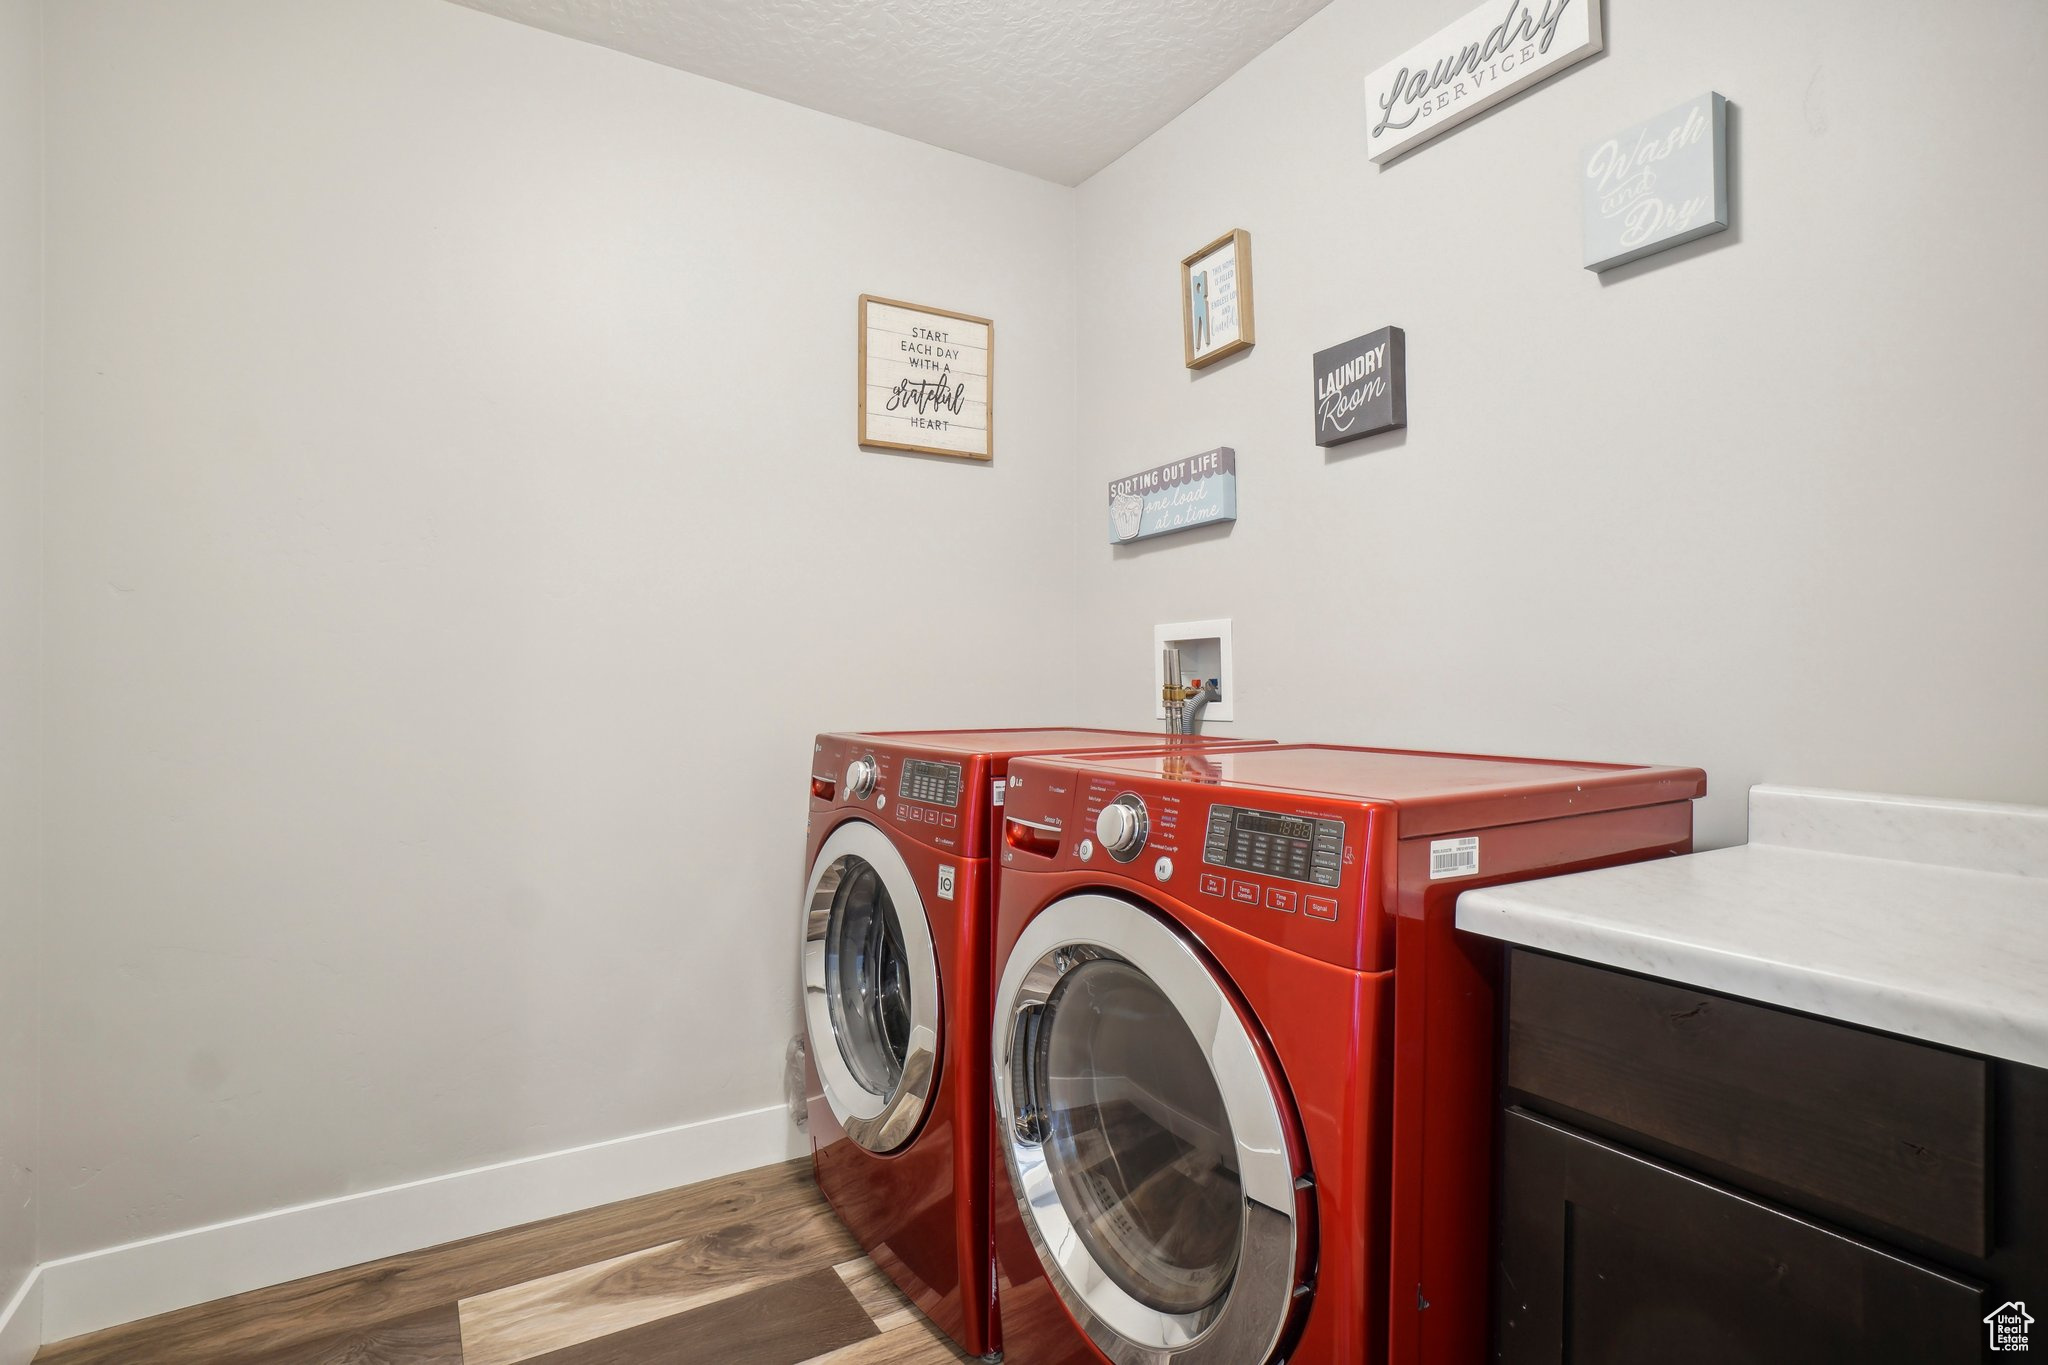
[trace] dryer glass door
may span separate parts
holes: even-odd
[[[873,826],[856,820],[832,832],[821,849],[807,888],[804,957],[805,1008],[810,1047],[828,1103],[848,1136],[867,1150],[886,1153],[903,1145],[916,1131],[929,1104],[937,1068],[940,982],[929,924],[909,868],[887,836]]]
[[[1269,1359],[1286,1332],[1306,1265],[1305,1207],[1286,1135],[1289,1126],[1257,1046],[1213,970],[1184,938],[1127,901],[1080,894],[1055,903],[1028,925],[1002,977],[994,1056],[1003,1148],[1025,1223],[1050,1278],[1097,1346],[1114,1361],[1131,1365],[1256,1365]]]

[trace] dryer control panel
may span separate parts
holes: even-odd
[[[986,807],[971,799],[979,784],[989,781],[987,760],[906,753],[866,736],[821,735],[815,745],[810,787],[813,812],[857,808],[869,822],[914,838],[942,853],[965,857],[989,856]]]

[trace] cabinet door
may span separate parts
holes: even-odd
[[[1500,1359],[1510,1365],[1783,1365],[1787,1362],[1855,1362],[1859,1365],[1941,1365],[1979,1360],[1983,1287],[1783,1212],[1516,1108],[1505,1119],[1500,1275]]]

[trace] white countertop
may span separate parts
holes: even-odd
[[[1457,926],[1507,942],[2039,1067],[2048,1067],[2048,809],[1760,786],[1751,790],[1751,842],[1741,847],[1466,892],[1458,900]]]

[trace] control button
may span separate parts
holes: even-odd
[[[956,827],[957,823],[957,816],[953,813],[942,813],[941,820],[941,825],[948,829]]]
[[[1148,833],[1148,818],[1144,804],[1137,796],[1126,793],[1104,807],[1096,820],[1095,835],[1102,847],[1120,862],[1132,861],[1145,844]]]
[[[1318,885],[1329,887],[1334,887],[1338,885],[1339,877],[1336,869],[1317,868],[1314,873],[1312,879]]]
[[[1307,917],[1323,920],[1333,921],[1337,918],[1338,908],[1335,899],[1308,895],[1303,901]]]
[[[1081,862],[1086,863],[1093,859],[1094,847],[1092,841],[1085,838],[1076,846],[1076,853]]]
[[[1220,897],[1227,894],[1227,885],[1226,880],[1223,876],[1216,874],[1204,874],[1200,880],[1200,889],[1202,893]]]
[[[1170,857],[1163,856],[1156,860],[1154,868],[1155,879],[1162,883],[1168,881],[1173,874],[1174,864]]]
[[[1265,902],[1267,908],[1287,913],[1294,913],[1296,909],[1296,895],[1295,891],[1275,888],[1267,890]]]
[[[1259,891],[1256,885],[1248,882],[1238,881],[1232,881],[1230,892],[1232,900],[1254,905],[1259,904]]]
[[[874,791],[877,779],[877,766],[872,756],[864,756],[850,761],[845,774],[845,785],[850,796],[856,799],[864,799]]]
[[[888,799],[886,795],[876,796],[875,804],[877,811],[886,811],[888,807]]]

